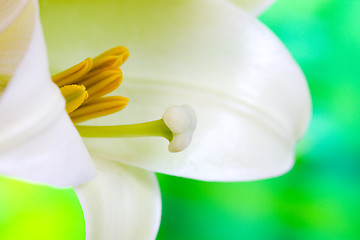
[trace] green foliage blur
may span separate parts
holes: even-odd
[[[211,183],[179,178],[158,174],[162,193],[163,207],[162,222],[157,240],[198,240],[267,239],[282,240],[360,239],[360,146],[358,138],[360,109],[359,97],[360,93],[359,65],[360,47],[360,0],[279,0],[259,19],[271,28],[287,47],[302,68],[308,81],[313,101],[313,117],[309,131],[298,146],[296,163],[294,169],[286,175],[277,178],[252,182],[228,183]],[[58,190],[42,186],[37,186],[0,177],[0,240],[28,239],[45,240],[75,240],[84,239],[85,233],[81,208],[73,190]]]

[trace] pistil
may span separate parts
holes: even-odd
[[[168,148],[170,152],[179,152],[185,149],[191,141],[196,125],[196,116],[194,111],[189,105],[183,105],[181,106],[172,106],[167,109],[163,115],[162,119],[143,123],[126,125],[106,126],[85,126],[75,125],[78,131],[82,137],[93,138],[119,138],[142,137],[163,137],[169,141],[169,145]]]
[[[144,123],[126,125],[106,126],[84,126],[76,125],[76,127],[82,137],[87,137],[108,138],[120,138],[143,137],[152,137],[156,136],[159,137],[163,137],[170,141],[173,139],[173,134],[164,122],[162,118],[158,120]]]

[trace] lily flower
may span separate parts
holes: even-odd
[[[257,20],[253,14],[258,14],[269,5],[269,1],[232,0],[148,1],[133,0],[125,1],[106,0],[102,1],[41,1],[41,12],[52,72],[57,73],[69,67],[78,61],[120,44],[128,47],[131,51],[131,59],[123,69],[126,81],[113,94],[127,96],[130,100],[127,108],[121,112],[87,121],[75,128],[65,110],[65,103],[58,88],[51,82],[36,1],[30,0],[9,1],[1,0],[0,44],[0,83],[6,87],[0,99],[0,173],[57,186],[74,186],[84,211],[87,239],[155,239],[159,223],[161,210],[158,186],[153,171],[207,181],[246,181],[277,176],[286,172],[293,166],[296,141],[306,132],[310,114],[310,96],[303,74],[291,56],[276,36]],[[174,154],[164,149],[164,141],[152,138],[132,139],[100,136],[102,132],[88,135],[90,128],[125,124],[157,118],[169,105],[190,104],[198,114],[197,130],[191,144],[184,151]],[[173,139],[185,146],[188,142],[181,140],[196,125],[185,117],[186,127],[171,126],[177,119],[171,120],[168,126],[174,133]],[[175,107],[168,110],[164,116],[164,122],[170,112],[192,113],[185,107]],[[175,129],[183,130],[179,135]],[[84,136],[82,141],[79,132]]]
[[[309,120],[311,103],[307,83],[300,69],[287,50],[275,35],[251,14],[268,5],[270,1],[246,1],[206,0],[184,1],[123,1],[107,0],[100,3],[84,1],[59,1],[43,0],[41,7],[41,12],[52,72],[58,72],[89,56],[93,56],[120,43],[130,49],[131,57],[123,69],[125,80],[115,94],[126,96],[130,99],[127,108],[118,113],[86,122],[91,125],[109,125],[134,122],[157,118],[169,105],[190,104],[198,114],[198,125],[193,141],[187,150],[177,154],[169,154],[163,147],[163,142],[150,139],[127,139],[91,138],[83,140],[91,153],[102,157],[152,171],[203,180],[216,181],[245,181],[277,176],[286,172],[293,166],[295,142],[305,133]],[[244,12],[240,7],[243,2],[250,12]]]

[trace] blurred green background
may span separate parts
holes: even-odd
[[[313,118],[308,133],[298,146],[297,159],[294,169],[286,175],[272,179],[253,182],[237,183],[211,183],[179,178],[158,174],[162,193],[163,207],[162,220],[158,240],[173,240],[266,239],[360,239],[360,149],[358,135],[360,128],[358,121],[360,110],[359,96],[360,92],[359,66],[360,46],[360,0],[280,0],[259,18],[279,36],[301,66],[308,80],[313,101]],[[31,185],[2,177],[0,181],[0,240],[27,239],[62,239],[73,240],[84,239],[84,226],[81,209],[72,190],[57,190],[45,187]]]

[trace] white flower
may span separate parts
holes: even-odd
[[[129,47],[132,57],[124,69],[124,83],[119,91],[130,99],[127,109],[118,114],[87,122],[92,125],[109,125],[151,120],[158,117],[169,105],[186,104],[193,106],[198,116],[198,126],[192,143],[186,150],[175,154],[169,153],[164,146],[164,141],[150,138],[139,139],[87,138],[83,140],[100,174],[95,180],[75,188],[84,211],[88,239],[155,239],[160,217],[159,191],[154,174],[122,164],[130,165],[148,170],[203,180],[228,181],[252,180],[280,175],[292,168],[296,141],[304,134],[308,124],[310,112],[310,99],[306,82],[300,69],[278,39],[249,13],[258,14],[270,1],[225,0],[121,1],[110,0],[100,1],[43,1],[42,3],[42,16],[52,69],[57,72],[86,57],[93,56],[107,49],[120,44]],[[8,175],[61,186],[75,185],[85,182],[94,177],[95,171],[88,153],[64,109],[64,102],[56,86],[51,83],[42,34],[37,11],[37,1],[2,1],[0,36],[0,75],[12,76],[0,100],[0,173]],[[240,10],[245,5],[248,13]]]
[[[89,56],[94,56],[107,49],[120,44],[127,46],[132,55],[123,67],[124,80],[116,95],[127,96],[130,100],[128,106],[120,113],[85,123],[92,125],[108,125],[133,123],[155,119],[170,105],[190,104],[197,113],[198,121],[195,136],[190,146],[180,153],[170,155],[164,148],[164,140],[142,139],[84,139],[85,143],[91,153],[114,161],[118,161],[152,171],[204,180],[230,181],[251,180],[276,176],[288,171],[293,165],[295,143],[303,134],[307,127],[310,114],[310,99],[307,84],[301,71],[281,42],[262,24],[252,16],[226,0],[152,1],[117,1],[107,0],[97,4],[83,1],[71,1],[71,4],[63,4],[56,1],[44,1],[42,15],[52,70],[57,72]],[[69,18],[62,16],[63,11],[75,17]],[[55,24],[61,18],[61,24]],[[257,1],[260,7],[262,1]]]

